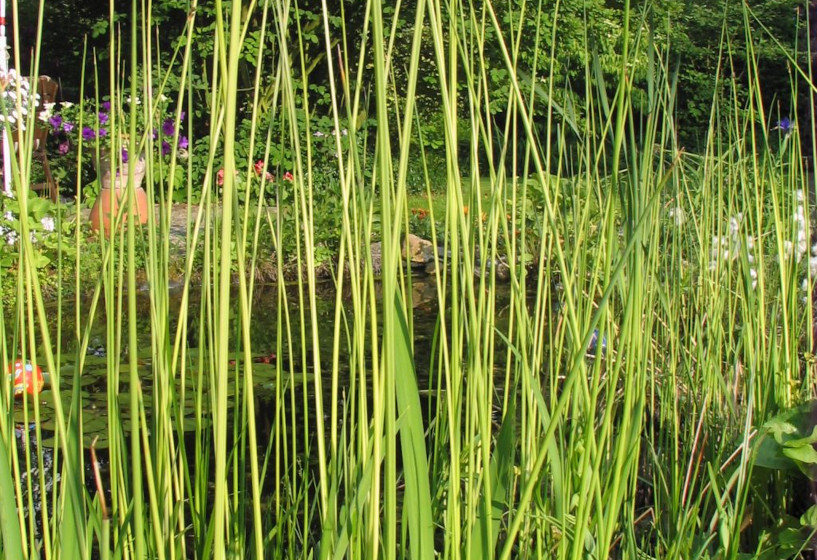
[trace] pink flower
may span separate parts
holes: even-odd
[[[60,143],[58,147],[58,150],[60,155],[64,155],[68,153],[69,149],[69,145],[68,141],[63,141],[65,142]]]
[[[294,180],[294,178],[291,172],[288,171],[284,173],[283,179],[284,181],[293,182]]]
[[[224,183],[224,170],[223,168],[218,171],[217,176],[217,185],[222,186]]]
[[[275,176],[269,172],[266,172],[265,177],[266,181],[269,182],[274,182],[275,178]]]
[[[258,160],[254,165],[254,169],[256,174],[260,176],[263,173],[264,169],[264,163],[262,160]]]

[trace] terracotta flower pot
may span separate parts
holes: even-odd
[[[127,187],[129,172],[129,165],[134,165],[134,205],[131,210],[134,214],[134,222],[143,226],[148,220],[148,205],[146,192],[142,187],[146,166],[144,158],[140,158],[133,162],[125,163],[117,169],[116,177],[112,177],[110,157],[105,156],[98,162],[97,169],[101,190],[91,210],[90,216],[92,229],[96,231],[103,230],[106,237],[110,236],[112,226],[116,219],[120,204],[127,205],[128,197]],[[127,224],[127,214],[122,219],[122,225]]]

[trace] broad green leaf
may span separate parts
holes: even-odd
[[[395,351],[395,370],[400,373],[395,380],[398,414],[402,421],[399,431],[403,460],[405,487],[404,514],[408,517],[410,557],[417,559],[434,558],[433,535],[433,522],[429,476],[429,469],[425,441],[425,432],[422,418],[420,401],[411,347],[410,335],[401,299],[397,293],[394,304],[396,316]]]
[[[782,452],[786,456],[794,460],[798,463],[804,465],[817,465],[817,450],[810,446],[802,446],[793,448],[785,447]]]
[[[778,417],[776,417],[766,423],[765,427],[773,436],[778,443],[782,444],[787,440],[787,436],[799,433],[795,425]]]
[[[801,525],[809,527],[817,527],[817,505],[813,505],[800,517],[800,521]]]
[[[817,425],[815,425],[810,435],[801,438],[791,439],[784,443],[785,447],[792,447],[809,446],[817,441]]]
[[[8,449],[4,438],[0,438],[0,494],[4,497],[0,502],[0,535],[2,535],[2,550],[6,558],[23,558],[22,541],[17,516],[16,504],[13,481],[11,473]]]
[[[490,478],[493,495],[492,503],[488,504],[485,494],[481,495],[478,508],[480,520],[472,529],[470,558],[489,558],[493,556],[496,546],[503,514],[509,509],[507,501],[507,493],[512,481],[515,453],[515,424],[517,420],[515,412],[515,402],[512,398],[510,407],[503,420],[495,449],[491,459],[490,470]]]

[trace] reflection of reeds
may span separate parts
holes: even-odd
[[[152,202],[159,208],[142,230],[133,223],[90,256],[79,231],[73,242],[79,258],[102,261],[99,278],[74,278],[77,293],[94,293],[66,322],[58,305],[56,322],[48,321],[25,223],[16,308],[0,322],[6,364],[21,354],[52,371],[56,464],[63,477],[55,492],[37,494],[27,483],[35,463],[42,488],[48,465],[42,448],[15,451],[12,407],[39,423],[41,403],[0,398],[0,522],[4,555],[14,559],[41,545],[44,557],[159,557],[434,557],[692,557],[700,552],[727,559],[764,545],[754,530],[780,518],[795,487],[779,477],[755,488],[750,449],[755,428],[775,408],[791,405],[815,387],[798,358],[813,306],[797,292],[808,271],[780,257],[800,238],[796,194],[803,182],[796,135],[787,136],[787,151],[775,150],[752,64],[744,97],[714,99],[710,138],[702,154],[685,154],[676,143],[674,65],[636,13],[625,9],[617,66],[611,71],[587,48],[586,92],[556,91],[556,55],[531,61],[517,57],[532,6],[498,14],[500,3],[419,2],[404,69],[384,50],[395,23],[377,0],[371,4],[367,32],[356,47],[323,35],[337,160],[339,256],[322,270],[315,228],[320,188],[310,123],[308,71],[290,68],[309,42],[284,2],[264,4],[258,38],[277,56],[268,91],[258,65],[251,111],[242,114],[236,94],[245,21],[240,0],[212,26],[215,51],[209,71],[212,143],[200,203],[185,220],[184,263],[174,264],[170,237],[175,170],[193,161],[148,162]],[[111,500],[88,499],[83,486],[83,377],[93,322],[104,322],[105,400],[110,472],[94,475]],[[409,160],[426,158],[416,127],[422,117],[415,94],[420,78],[439,100],[446,166],[443,215],[408,206],[406,187]],[[238,159],[237,119],[246,114],[256,125],[263,110],[273,113],[272,130],[253,129],[253,142],[267,153],[284,145],[292,155],[292,173],[260,197],[238,198],[258,161]],[[143,104],[130,110],[148,112],[167,84],[135,70],[157,45],[133,30],[130,78],[99,86],[117,100],[128,83],[143,93]],[[401,247],[412,215],[431,227],[432,284],[416,282]],[[189,108],[192,37],[197,15],[191,12],[177,65],[166,69],[178,84],[176,115]],[[501,94],[494,91],[484,55],[490,47],[508,75]],[[555,10],[551,29],[535,29],[535,38],[560,49],[560,12]],[[117,121],[133,148],[154,140],[135,134],[135,119],[124,112]],[[18,512],[41,499],[42,538]],[[275,319],[261,353],[256,342],[262,314]],[[260,226],[272,231],[274,254],[260,254]],[[435,324],[417,323],[414,308],[437,308]],[[502,135],[490,130],[497,105],[507,117]],[[748,500],[756,490],[774,485],[775,500]],[[184,285],[171,292],[170,266],[180,269]],[[563,95],[584,104],[569,111],[553,100]],[[262,290],[257,279],[293,279]],[[499,268],[509,281],[509,295],[497,286]],[[26,167],[15,169],[18,184],[28,184]],[[71,354],[60,342],[71,324]],[[710,240],[728,239],[728,257]],[[480,160],[461,162],[461,154],[483,154]],[[111,36],[111,65],[120,38]]]

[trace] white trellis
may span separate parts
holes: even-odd
[[[6,30],[6,4],[5,0],[0,0],[0,75],[4,76],[8,76],[8,60]],[[4,180],[3,190],[6,195],[11,195],[11,171],[10,148],[8,136],[5,127],[3,127],[2,134],[3,174]]]

